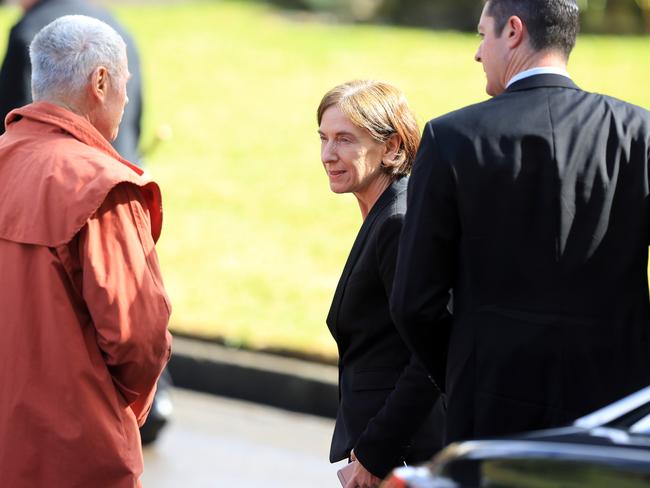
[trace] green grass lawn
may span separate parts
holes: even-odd
[[[148,167],[163,189],[165,224],[158,247],[167,287],[174,306],[172,329],[180,332],[226,338],[228,342],[254,347],[278,347],[334,356],[337,351],[324,322],[336,282],[362,219],[354,197],[331,195],[320,161],[314,110],[326,90],[338,83],[359,77],[389,80],[404,90],[421,122],[467,104],[485,99],[483,68],[472,60],[479,39],[473,35],[380,27],[341,26],[304,21],[256,3],[222,1],[161,4],[120,4],[115,13],[132,31],[142,50],[146,91],[145,145],[160,124],[170,124],[175,135],[147,160]],[[571,73],[579,85],[588,90],[604,92],[650,108],[649,67],[650,38],[585,37],[581,37],[571,60]],[[0,6],[0,52],[4,52],[6,34],[18,11]]]

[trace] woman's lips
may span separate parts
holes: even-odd
[[[338,171],[329,171],[329,177],[332,178],[336,178],[340,176],[346,172],[344,170],[340,170]]]

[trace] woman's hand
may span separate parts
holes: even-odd
[[[378,488],[382,480],[371,473],[359,462],[353,450],[350,455],[351,460],[356,463],[353,471],[353,475],[344,488]]]

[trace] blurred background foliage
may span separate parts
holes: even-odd
[[[324,12],[344,21],[378,23],[439,29],[451,29],[465,31],[474,31],[476,26],[476,19],[482,8],[482,2],[475,0],[268,0],[272,3],[284,8],[316,12]],[[650,0],[578,0],[582,15],[582,32],[618,34],[650,34]]]
[[[143,147],[150,146],[162,127],[174,134],[146,157],[145,165],[162,188],[165,211],[163,234],[157,246],[167,289],[173,302],[172,331],[216,339],[235,346],[290,351],[336,358],[336,347],[324,323],[333,293],[362,218],[353,195],[332,195],[321,165],[315,111],[322,95],[334,85],[351,79],[368,78],[388,80],[405,91],[421,125],[430,118],[486,98],[483,68],[472,60],[479,41],[476,34],[339,21],[338,9],[348,5],[320,0],[321,12],[314,12],[318,0],[305,0],[300,10],[255,1],[233,0],[124,0],[106,3],[133,34],[140,47],[143,66],[145,110]],[[608,93],[650,109],[649,36],[598,36],[582,34],[571,58],[570,71],[577,83],[587,90]],[[10,26],[20,17],[17,7],[0,7],[0,54],[4,50]],[[455,1],[466,9],[462,19],[473,32],[481,2]]]
[[[473,32],[483,4],[482,0],[249,0],[269,3],[281,8],[301,12],[319,13],[337,21],[365,23],[375,23],[436,29],[447,29]],[[576,0],[581,10],[581,19],[582,31],[586,33],[621,34],[650,34],[650,0]],[[161,3],[169,3],[170,0],[139,0],[148,4]],[[127,3],[138,0],[119,0],[111,2],[106,1],[102,3]],[[4,3],[12,3],[12,0],[0,0],[0,6]]]

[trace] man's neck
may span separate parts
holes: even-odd
[[[521,56],[514,57],[506,70],[504,84],[506,87],[511,79],[518,74],[531,69],[543,67],[546,68],[552,68],[566,72],[567,68],[567,60],[560,54],[554,51],[543,51]]]
[[[72,103],[67,100],[63,98],[51,96],[42,99],[37,101],[47,102],[65,109],[82,117],[89,119],[88,112],[85,107],[83,107],[78,104]]]

